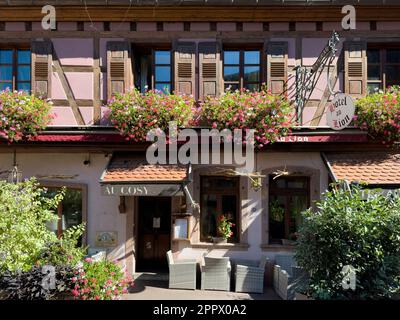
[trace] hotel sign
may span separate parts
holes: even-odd
[[[111,196],[172,196],[176,195],[181,192],[182,186],[181,184],[118,184],[105,184],[101,186],[102,195]]]
[[[350,124],[353,119],[355,112],[355,107],[353,99],[349,95],[341,94],[337,94],[328,106],[327,111],[327,117],[326,115],[327,123],[331,129],[336,130],[341,130],[345,128]]]

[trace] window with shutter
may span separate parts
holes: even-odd
[[[260,50],[247,50],[225,49],[223,53],[223,64],[224,84],[224,88],[233,90],[240,89],[247,89],[252,91],[256,91],[260,89],[261,81],[261,57]]]
[[[345,92],[356,98],[361,97],[365,95],[367,90],[367,75],[366,66],[367,62],[366,55],[366,42],[345,42]]]
[[[272,94],[280,94],[285,91],[286,87],[287,79],[287,69],[288,47],[288,42],[269,42],[267,45],[267,86]]]
[[[175,79],[175,91],[180,94],[193,95],[195,94],[195,67],[196,45],[194,42],[187,42],[177,41],[174,46],[175,48],[175,73],[174,71]]]
[[[29,48],[8,46],[0,49],[0,90],[4,90],[8,88],[10,91],[17,90],[22,90],[31,91],[31,51]],[[47,64],[44,71],[45,73],[45,77],[47,77]]]
[[[385,44],[383,45],[375,44],[373,45],[368,45],[367,54],[367,84],[368,92],[372,93],[378,90],[383,89],[382,90],[395,85],[400,85],[400,46],[395,44]]]
[[[107,43],[107,92],[109,100],[115,93],[124,93],[131,88],[132,76],[130,51],[130,43],[121,41],[113,41]]]
[[[52,65],[52,46],[51,42],[47,41],[33,41],[31,49],[32,50],[31,59],[32,70],[31,75],[31,84],[32,90],[34,94],[39,95],[46,98],[51,96],[51,87]],[[28,82],[23,82],[25,87],[28,87]],[[29,60],[28,55],[23,60]]]
[[[220,61],[220,47],[219,43],[215,42],[204,42],[199,44],[198,50],[199,52],[199,99],[201,100],[208,96],[219,96],[220,92],[221,71],[220,70],[221,66]]]
[[[170,48],[164,45],[152,46],[145,44],[136,44],[133,47],[133,58],[134,62],[133,66],[134,82],[136,89],[143,93],[148,90],[152,90],[154,89],[165,92],[172,92],[172,54]]]

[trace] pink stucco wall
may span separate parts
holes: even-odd
[[[93,39],[63,38],[53,38],[52,40],[56,53],[60,60],[61,64],[66,65],[70,65],[93,66]]]
[[[305,126],[310,126],[314,116],[315,112],[317,108],[315,107],[308,107],[304,108],[302,116],[302,124]]]
[[[356,22],[356,30],[359,31],[369,31],[370,29],[370,23],[368,22]]]
[[[221,22],[217,23],[217,31],[236,31],[236,23],[232,22]]]
[[[312,22],[300,22],[296,23],[296,31],[316,31],[316,24]]]
[[[103,31],[103,23],[101,22],[92,22],[94,23],[88,22],[84,22],[84,30],[87,31]]]
[[[192,22],[191,25],[191,31],[210,31],[210,23],[206,22]]]
[[[6,22],[5,26],[5,30],[8,31],[25,31],[25,23],[23,22]]]
[[[181,22],[167,22],[165,23],[164,24],[164,31],[170,31],[177,32],[182,31],[184,30],[183,23]]]
[[[64,100],[67,99],[66,95],[63,88],[59,78],[58,74],[53,72],[52,76],[52,80],[51,84],[52,88],[51,93],[51,98],[54,99]]]
[[[32,22],[32,30],[35,31],[44,31],[41,25],[41,22]]]
[[[137,25],[137,31],[145,31],[143,32],[150,31],[157,31],[156,22],[138,22]]]
[[[243,31],[246,32],[254,32],[263,31],[263,23],[259,22],[251,23],[253,22],[244,22],[243,25]]]
[[[75,22],[58,22],[58,26],[57,27],[59,31],[77,31],[77,23]]]
[[[323,31],[338,31],[342,30],[341,22],[323,22]]]
[[[110,25],[110,30],[113,31],[130,31],[130,23],[128,22],[111,22]]]
[[[80,112],[83,118],[86,125],[92,125],[93,123],[93,115],[94,111],[93,107],[79,107]]]
[[[313,100],[320,100],[322,97],[324,92],[327,87],[327,72],[322,72],[317,83],[315,88],[310,98]],[[341,81],[340,80],[341,76],[339,74],[339,79],[335,84],[335,85],[333,89],[334,91],[338,91],[339,90]],[[332,69],[329,71],[332,72]]]
[[[317,59],[320,53],[327,43],[328,39],[324,38],[304,38],[302,41],[302,61],[303,65],[311,66]]]
[[[306,107],[303,112],[303,121],[302,125],[305,126],[311,126],[311,122],[312,122],[315,116],[315,113],[317,109],[317,107]],[[325,111],[322,116],[318,125],[319,126],[327,126],[326,115]]]
[[[380,21],[382,22],[377,22],[377,29],[380,30],[389,31],[393,30],[398,31],[400,30],[400,22],[384,22]]]
[[[58,126],[73,125],[77,125],[76,121],[73,114],[72,109],[69,107],[61,107],[55,106],[52,108],[52,112],[55,117],[52,121],[51,125]]]
[[[76,99],[93,99],[93,73],[85,72],[65,72],[66,77],[70,85],[74,95]]]
[[[289,23],[285,22],[271,22],[269,26],[270,31],[289,31]]]

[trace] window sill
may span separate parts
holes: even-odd
[[[267,251],[294,251],[295,247],[294,245],[289,245],[271,244],[261,244],[261,249]]]
[[[214,243],[201,242],[197,243],[191,243],[191,247],[194,248],[216,249],[222,249],[241,250],[246,250],[249,248],[249,244],[245,243]]]

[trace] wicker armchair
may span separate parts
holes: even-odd
[[[230,291],[230,287],[231,265],[228,257],[218,258],[206,257],[202,257],[201,272],[201,290],[217,290]]]
[[[264,255],[259,262],[253,261],[238,261],[236,265],[235,278],[235,292],[264,293],[264,280],[265,266],[268,259]]]
[[[169,288],[180,289],[189,289],[196,290],[196,270],[197,264],[196,260],[190,260],[174,261],[173,256],[170,249],[167,253],[167,257],[169,269]]]
[[[298,284],[298,280],[304,273],[302,269],[298,267],[293,255],[276,255],[275,262],[273,274],[273,286],[276,292],[282,299],[286,300],[290,300],[294,298],[296,289]]]

